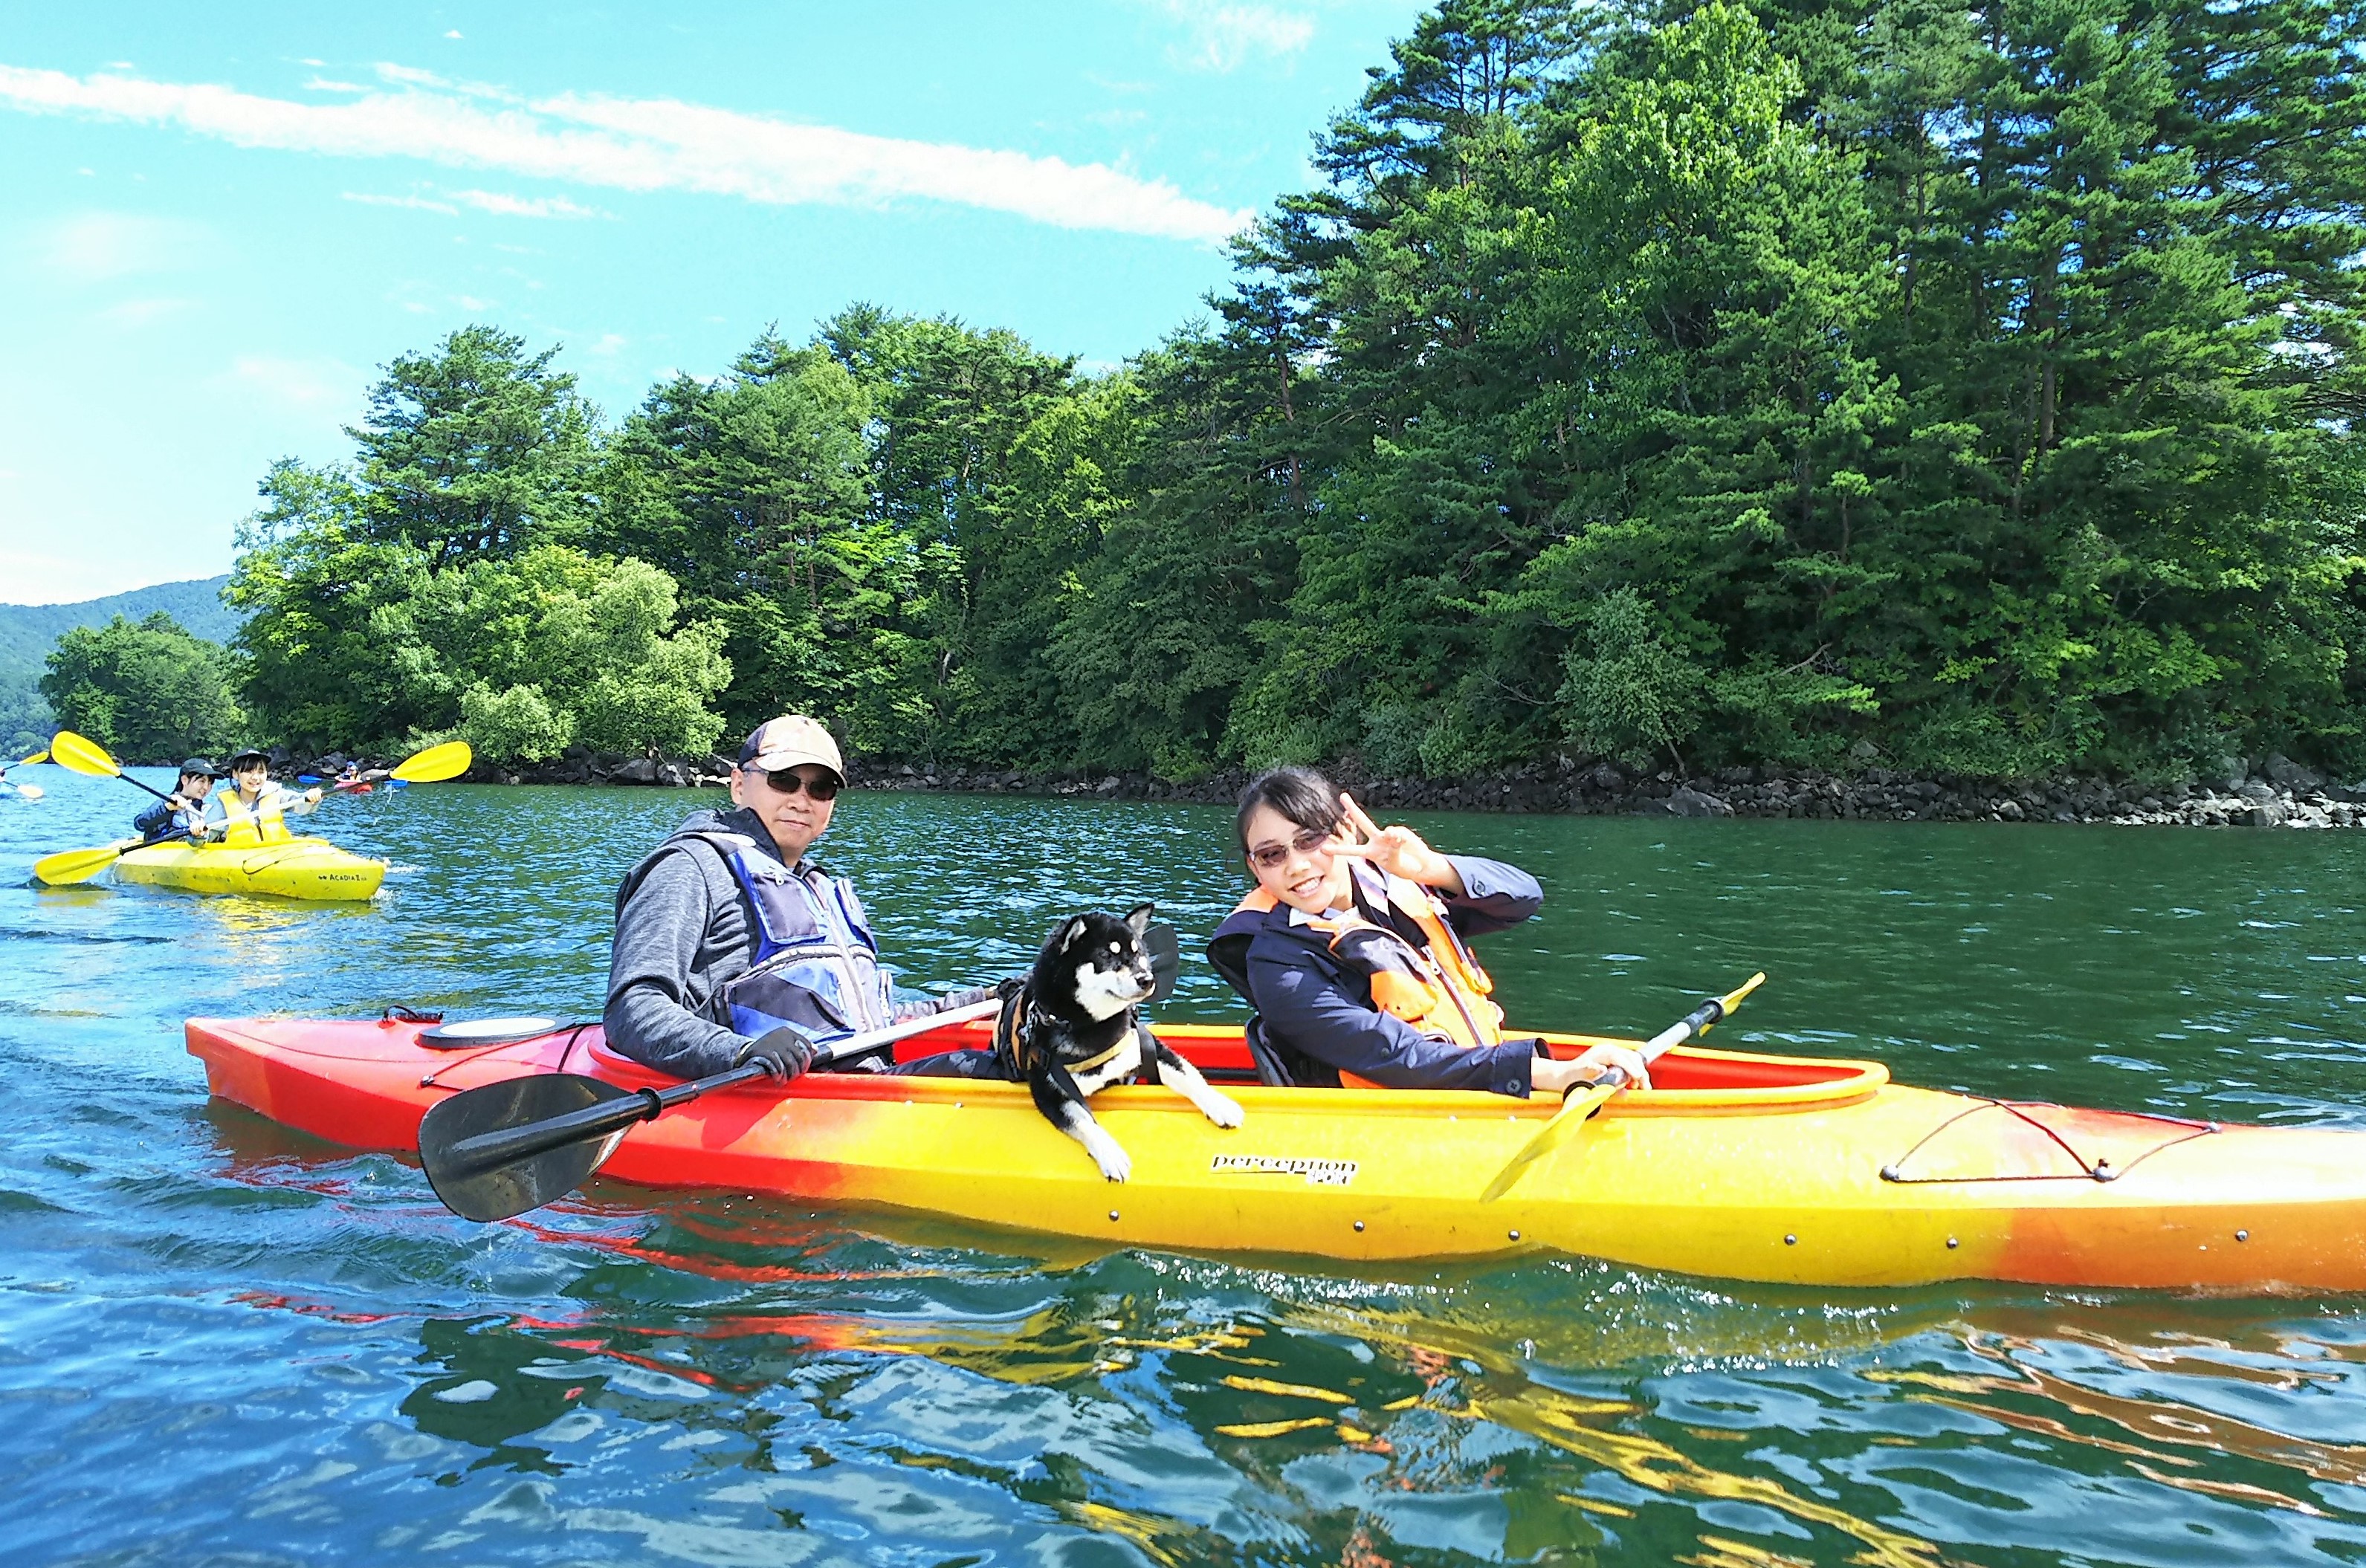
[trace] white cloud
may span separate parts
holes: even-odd
[[[254,354],[237,355],[227,371],[212,379],[218,387],[256,395],[299,409],[346,410],[360,404],[368,380],[361,370],[332,358],[300,359]]]
[[[36,241],[40,260],[59,277],[75,283],[89,283],[178,269],[205,246],[210,236],[197,224],[117,212],[96,211],[73,215],[49,227]]]
[[[367,88],[362,84],[316,76],[308,80],[304,84],[307,90],[313,91],[349,94],[359,94],[368,92]]]
[[[166,297],[140,297],[121,301],[97,312],[97,319],[108,326],[126,330],[137,330],[188,308],[193,302],[186,299]]]
[[[543,218],[590,218],[614,216],[596,208],[583,206],[563,197],[525,197],[508,194],[478,190],[462,190],[450,193],[454,199],[484,211],[497,215]]]
[[[463,37],[461,32],[456,29],[446,30],[443,36],[447,39],[460,40]]]
[[[402,196],[349,192],[341,193],[342,199],[364,205],[426,210],[448,216],[458,216],[459,208],[454,205],[414,195]]]
[[[363,205],[424,210],[446,216],[458,216],[463,206],[499,216],[569,219],[612,217],[609,213],[558,196],[530,197],[503,193],[471,189],[443,192],[440,196],[418,194],[397,195],[351,192],[341,192],[342,199]]]
[[[0,65],[0,105],[35,113],[70,113],[175,127],[241,146],[355,157],[400,157],[629,191],[691,191],[768,204],[882,205],[913,197],[1004,212],[1050,225],[1202,241],[1222,241],[1253,216],[1188,197],[1171,185],[1106,167],[1003,151],[885,138],[663,99],[637,100],[569,94],[528,104],[491,108],[464,86],[419,84],[332,105],[272,98],[210,84],[182,84],[104,73],[79,78],[59,72]]]
[[[1226,73],[1255,59],[1290,58],[1303,50],[1312,39],[1315,24],[1308,16],[1259,4],[1206,6],[1192,0],[1163,0],[1162,9],[1186,30],[1189,45],[1168,50],[1169,59],[1186,67]]]

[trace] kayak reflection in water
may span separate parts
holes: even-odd
[[[1571,1061],[1554,1058],[1533,1038],[1504,1039],[1491,980],[1470,955],[1465,939],[1509,928],[1533,916],[1542,904],[1541,889],[1530,876],[1503,862],[1436,852],[1408,826],[1381,827],[1318,771],[1285,767],[1254,779],[1239,798],[1238,846],[1256,884],[1210,941],[1210,961],[1255,1010],[1246,1036],[1265,1082],[1284,1085],[1484,1090],[1522,1098],[1591,1082],[1614,1065],[1639,1087],[1650,1087],[1646,1065],[1629,1047],[1598,1045]]]
[[[769,721],[747,736],[730,777],[731,810],[696,812],[626,875],[619,890],[604,1024],[606,1042],[620,1053],[667,1073],[695,1079],[756,1062],[784,1081],[817,1066],[816,1044],[989,999],[992,988],[978,988],[930,1001],[898,1003],[863,907],[851,884],[806,857],[811,846],[828,830],[845,778],[840,751],[824,725],[810,717],[792,714]],[[952,1052],[906,1070],[977,1077],[990,1052]],[[827,1064],[836,1070],[888,1070],[892,1048]]]

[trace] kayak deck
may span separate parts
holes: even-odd
[[[2366,1290],[2366,1133],[2236,1126],[1988,1100],[1893,1085],[1880,1063],[1678,1048],[1654,1067],[1654,1090],[1623,1093],[1493,1203],[1478,1195],[1560,1107],[1480,1092],[1280,1089],[1256,1084],[1238,1027],[1162,1025],[1159,1034],[1241,1102],[1245,1125],[1221,1130],[1164,1087],[1120,1086],[1093,1097],[1094,1114],[1133,1157],[1132,1181],[1106,1183],[1085,1151],[1042,1118],[1023,1084],[832,1073],[720,1091],[630,1130],[603,1170],[646,1185],[715,1187],[818,1203],[877,1204],[1130,1245],[1380,1260],[1484,1256],[1547,1249],[1700,1275],[1826,1285],[1900,1285],[1958,1279],[2255,1293]],[[190,1019],[187,1048],[205,1061],[211,1092],[285,1124],[350,1147],[412,1152],[426,1108],[457,1091],[534,1072],[581,1071],[631,1089],[673,1081],[607,1051],[593,1024],[510,1044],[452,1051],[421,1046],[415,1023]],[[902,1059],[988,1041],[989,1025],[952,1025],[902,1043]],[[1596,1036],[1548,1036],[1566,1055]]]
[[[206,894],[264,894],[319,902],[361,902],[376,896],[388,868],[386,862],[356,856],[318,837],[297,837],[276,842],[242,845],[165,843],[128,851],[116,863],[116,875],[121,880]]]

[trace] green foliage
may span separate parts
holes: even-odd
[[[49,655],[39,690],[62,727],[87,735],[128,763],[171,763],[195,754],[220,751],[239,738],[243,719],[231,695],[226,650],[188,633],[168,614],[157,610],[136,623],[118,614],[103,627],[72,629],[62,635]]]
[[[576,744],[603,750],[704,752],[726,722],[709,705],[731,679],[720,625],[702,622],[676,631],[678,588],[664,571],[641,560],[600,558],[572,544],[591,507],[589,412],[573,399],[570,382],[506,335],[473,328],[451,337],[436,355],[399,360],[371,397],[372,424],[355,431],[361,457],[356,466],[311,469],[283,460],[267,474],[227,596],[251,614],[238,639],[246,658],[243,697],[269,734],[310,746],[388,751],[423,736],[460,732],[491,760],[543,760]]]
[[[421,710],[458,713],[457,734],[492,760],[543,761],[577,744],[601,751],[704,754],[715,745],[725,721],[706,706],[730,681],[721,627],[704,622],[668,634],[676,616],[676,589],[669,576],[642,561],[603,561],[567,546],[543,544],[510,561],[479,560],[438,576],[410,599],[373,617],[373,631],[400,655],[407,695]]]
[[[1286,197],[1235,247],[1236,276],[1203,321],[1100,376],[1003,332],[852,305],[797,345],[768,330],[718,378],[675,377],[605,437],[550,356],[483,327],[389,367],[346,469],[274,468],[231,595],[248,609],[246,702],[272,734],[339,745],[465,725],[490,755],[533,757],[597,736],[695,737],[711,700],[734,730],[786,709],[826,716],[859,752],[1008,767],[1127,767],[1189,780],[1228,764],[1356,758],[1384,772],[1450,775],[1579,748],[1645,764],[1837,766],[1876,756],[1911,769],[1998,775],[2100,766],[2155,778],[2270,749],[2366,770],[2366,379],[2355,361],[2366,272],[2366,99],[2354,77],[2366,0],[2053,0],[2044,6],[1927,0],[1442,0],[1317,140],[1318,189]],[[638,628],[607,666],[583,630],[612,611]]]
[[[356,442],[358,479],[355,498],[366,538],[417,549],[434,572],[480,558],[509,556],[537,543],[569,541],[579,534],[587,507],[596,412],[575,395],[573,376],[550,370],[557,348],[528,355],[523,339],[481,325],[456,330],[432,353],[397,357],[370,394],[365,421],[346,431]]]

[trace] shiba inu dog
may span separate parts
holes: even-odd
[[[1152,952],[1145,943],[1155,906],[1143,903],[1121,919],[1097,911],[1070,917],[1053,930],[1024,980],[1004,982],[1012,990],[996,1024],[995,1050],[1006,1073],[1029,1084],[1037,1106],[1053,1125],[1084,1146],[1109,1182],[1125,1182],[1132,1161],[1124,1148],[1093,1117],[1086,1101],[1098,1090],[1140,1072],[1145,1081],[1162,1082],[1177,1090],[1219,1127],[1240,1126],[1244,1114],[1237,1103],[1209,1086],[1197,1069],[1159,1041],[1136,1014],[1157,988]]]

